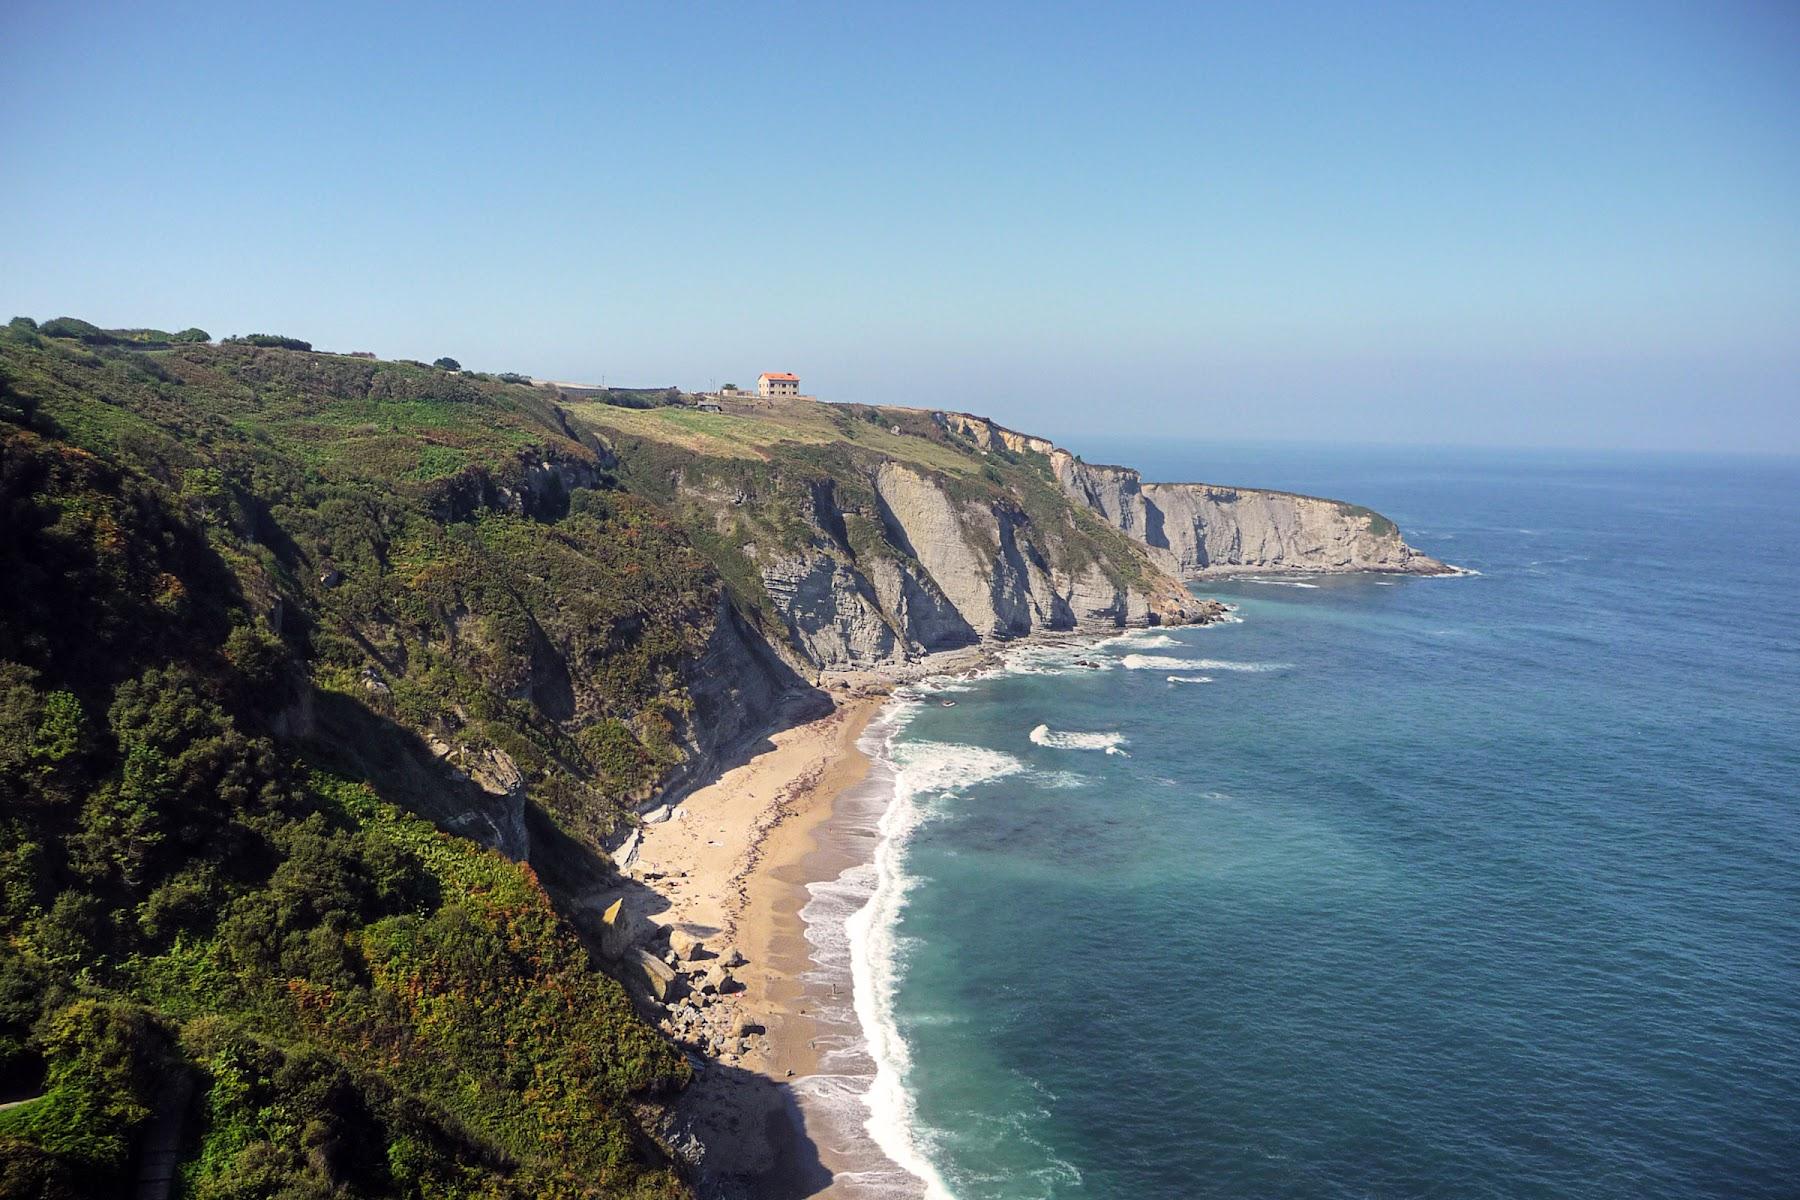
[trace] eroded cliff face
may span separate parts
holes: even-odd
[[[1133,468],[1090,465],[1045,440],[1013,432],[968,414],[942,414],[945,426],[985,450],[1000,448],[1043,456],[1064,494],[1148,548],[1160,566],[1183,577],[1240,570],[1372,571],[1443,575],[1455,569],[1408,546],[1394,523],[1376,512],[1352,503],[1283,492],[1195,483],[1145,483]]]
[[[1276,492],[1195,484],[1148,484],[1141,487],[1145,508],[1143,541],[1172,555],[1175,568],[1184,574],[1241,569],[1398,572],[1416,574],[1445,574],[1452,569],[1406,544],[1393,522],[1369,509],[1340,501]]]
[[[580,417],[602,430],[615,421],[610,451],[627,481],[675,511],[734,585],[734,593],[777,650],[804,674],[907,660],[923,654],[1051,631],[1197,622],[1218,616],[1218,606],[1192,597],[1181,580],[1211,572],[1250,569],[1440,573],[1450,568],[1408,547],[1391,521],[1354,504],[1278,492],[1191,484],[1146,484],[1134,469],[1089,465],[1051,443],[968,414],[808,403],[750,406],[699,425],[675,413],[644,418],[588,409]]]
[[[1012,497],[981,494],[912,464],[881,460],[861,465],[857,474],[801,488],[777,484],[762,494],[719,487],[693,475],[683,485],[683,500],[710,518],[754,567],[795,659],[814,670],[864,667],[1041,631],[1189,623],[1218,616],[1218,605],[1198,600],[1152,560],[1152,553],[1102,528],[1048,529]],[[745,509],[765,521],[773,511],[785,518],[778,531],[764,526],[751,535],[738,530]],[[1072,511],[1057,498],[1060,517]]]
[[[1018,637],[1036,630],[1191,622],[1208,616],[1208,609],[1144,559],[1084,560],[1046,541],[1021,508],[1006,504],[957,504],[943,486],[908,466],[887,462],[875,475],[876,490],[892,542],[914,556],[970,630],[979,637]]]

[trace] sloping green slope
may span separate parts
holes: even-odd
[[[588,958],[530,871],[383,801],[436,778],[409,753],[415,730],[435,730],[462,746],[507,747],[538,783],[557,772],[575,833],[604,827],[618,797],[677,755],[678,675],[717,612],[717,581],[655,511],[627,497],[565,487],[562,480],[605,482],[598,454],[568,436],[537,398],[412,368],[245,347],[98,352],[15,326],[0,341],[0,1072],[28,1102],[0,1111],[0,1195],[98,1195],[128,1191],[134,1150],[158,1109],[181,1108],[178,1078],[195,1083],[181,1178],[187,1195],[680,1195],[682,1187],[634,1127],[629,1101],[680,1086],[688,1068]],[[539,645],[593,654],[603,667],[574,673],[548,716]],[[395,482],[396,462],[428,463],[434,449],[456,459]],[[319,738],[303,738],[314,684]],[[577,595],[565,612],[555,592],[572,575]]]

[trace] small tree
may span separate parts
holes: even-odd
[[[434,361],[432,365],[439,369],[455,372],[462,369],[459,362],[453,358],[445,356]]]
[[[83,751],[88,743],[87,721],[81,705],[75,696],[65,691],[54,691],[44,697],[43,714],[35,734],[32,750],[33,756],[49,763],[58,763]]]

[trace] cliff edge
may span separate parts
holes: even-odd
[[[1342,501],[1270,490],[1197,483],[1145,483],[1139,472],[1128,467],[1092,465],[1044,440],[1002,428],[986,418],[948,412],[939,416],[945,427],[979,447],[1043,455],[1063,493],[1148,548],[1159,567],[1186,578],[1248,570],[1339,572],[1365,571],[1427,575],[1453,574],[1456,569],[1407,545],[1395,523],[1369,508]]]
[[[629,490],[652,499],[677,516],[688,536],[716,565],[737,604],[798,667],[816,672],[902,663],[933,653],[1045,632],[1202,622],[1221,616],[1221,606],[1192,596],[1158,553],[1064,493],[1041,456],[971,446],[931,413],[794,399],[728,401],[720,413],[675,406],[643,411],[600,403],[570,403],[570,421],[593,433]]]

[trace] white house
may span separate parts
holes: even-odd
[[[765,373],[759,375],[757,387],[758,396],[765,399],[781,397],[793,397],[799,395],[799,379],[797,374],[784,372],[780,373]]]

